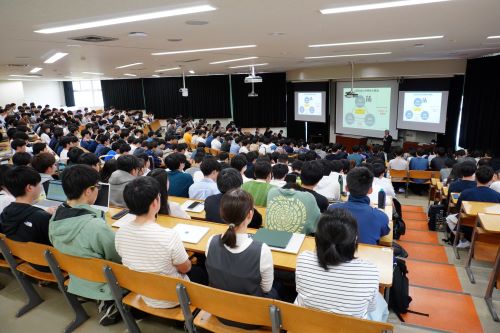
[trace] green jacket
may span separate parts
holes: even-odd
[[[95,258],[104,259],[120,263],[121,259],[116,251],[114,241],[115,235],[111,228],[107,225],[104,216],[104,212],[95,209],[87,205],[77,205],[73,207],[64,204],[59,207],[49,223],[49,238],[54,247],[61,252],[70,255],[88,258]],[[70,276],[70,282],[68,287],[68,291],[73,294],[92,299],[99,300],[113,300],[112,295],[107,284],[90,282],[71,275]]]
[[[265,182],[252,180],[247,182],[242,185],[242,189],[246,191],[252,195],[254,201],[254,205],[266,207],[267,202],[267,198],[269,190],[277,186],[275,186]]]
[[[298,233],[311,234],[315,232],[318,221],[320,217],[320,211],[314,196],[310,193],[290,189],[274,188],[269,191],[267,200],[266,219],[265,226],[269,229]]]

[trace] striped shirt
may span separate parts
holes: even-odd
[[[152,222],[148,222],[144,224],[139,224],[134,221],[129,224],[122,227],[116,232],[115,241],[115,247],[122,259],[122,263],[130,269],[141,272],[150,272],[167,275],[178,278],[189,280],[188,276],[178,272],[175,265],[180,265],[189,259],[179,235],[174,230],[162,227],[156,223]],[[179,303],[173,302],[156,300],[142,296],[145,303],[149,306],[157,308],[168,308],[175,307]]]
[[[341,264],[337,266],[332,266],[326,271],[319,265],[316,252],[310,251],[304,251],[297,257],[296,278],[296,287],[298,294],[295,304],[303,306],[340,314],[353,316],[359,318],[367,319],[367,313],[375,309],[376,295],[378,291],[379,283],[379,273],[377,267],[371,263],[358,259],[354,259],[350,262]]]

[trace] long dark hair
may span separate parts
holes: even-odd
[[[147,176],[155,179],[159,182],[160,186],[161,208],[160,206],[159,214],[163,214],[168,215],[170,214],[170,210],[168,202],[168,193],[167,189],[168,177],[166,170],[159,168],[161,169],[156,169],[150,172]]]
[[[235,228],[239,226],[245,219],[250,211],[253,211],[254,207],[252,196],[247,192],[239,188],[235,188],[225,193],[222,197],[220,205],[220,216],[225,223],[229,225],[228,229],[221,238],[221,242],[231,248],[236,248],[236,235]]]
[[[357,249],[358,239],[358,229],[356,219],[346,209],[338,208],[323,213],[317,225],[317,230],[315,234],[316,250],[319,264],[323,269],[328,270],[328,266],[334,266],[351,261],[356,257],[354,255]]]

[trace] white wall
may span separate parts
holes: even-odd
[[[15,103],[19,105],[23,103],[27,103],[34,102],[35,104],[44,106],[48,104],[52,107],[60,107],[65,105],[65,100],[62,82],[52,81],[0,81],[0,105],[3,106],[9,103]]]

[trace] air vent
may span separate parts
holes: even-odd
[[[176,61],[178,63],[187,63],[196,62],[201,60],[203,59],[192,59],[188,60],[184,60]]]
[[[94,43],[101,42],[106,42],[118,40],[118,38],[108,37],[96,35],[84,35],[86,36],[82,36],[69,38],[71,40],[73,40],[85,42],[90,42]]]

